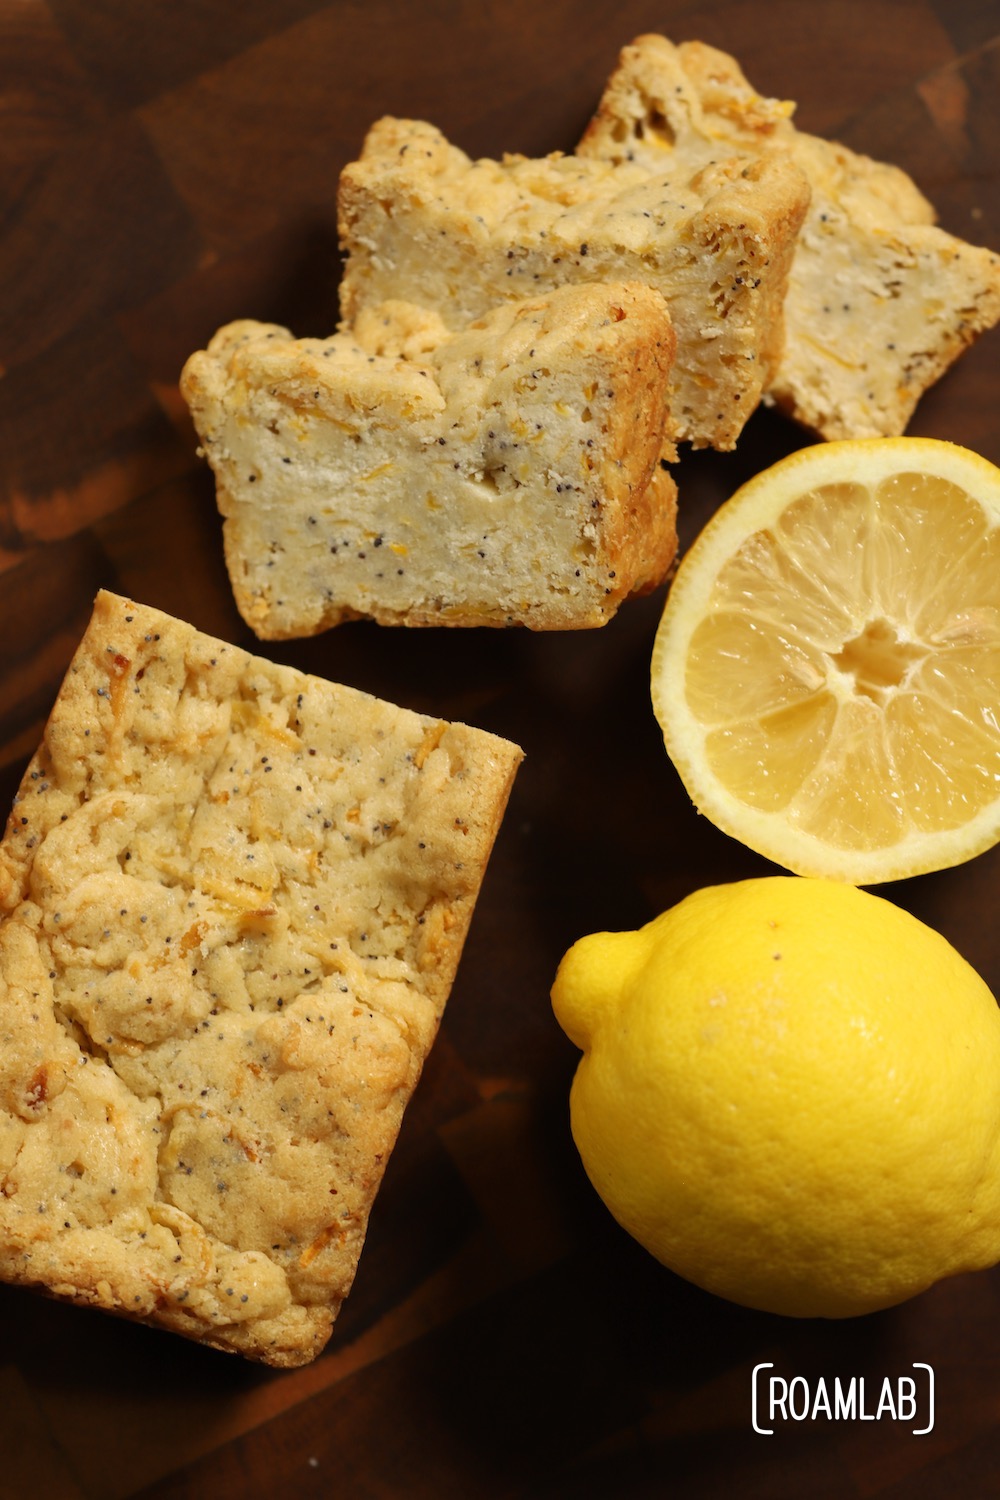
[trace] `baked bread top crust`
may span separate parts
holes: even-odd
[[[445,1004],[520,753],[514,745],[480,731],[427,718],[247,654],[152,609],[102,593],[18,795],[0,852],[0,1276],[276,1365],[304,1364],[321,1350],[354,1276],[375,1192]]]

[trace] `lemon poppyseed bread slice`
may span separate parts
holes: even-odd
[[[23,778],[0,853],[0,1277],[278,1366],[305,1364],[322,1349],[355,1272],[375,1191],[444,1007],[520,753],[514,745],[478,730],[436,721],[247,654],[162,613],[103,593],[59,694],[40,749]]]
[[[1000,319],[1000,257],[989,250],[968,244],[936,226],[934,210],[905,172],[795,128],[791,118],[794,105],[758,95],[731,56],[698,42],[674,45],[662,36],[645,35],[623,51],[594,118],[577,149],[586,158],[643,167],[658,178],[676,155],[684,159],[704,148],[742,152],[748,165],[779,154],[795,162],[810,182],[811,200],[792,263],[785,306],[785,347],[765,394],[790,415],[826,439],[902,435],[920,396],[980,333]]]
[[[456,329],[500,302],[575,282],[646,282],[664,296],[678,339],[669,403],[677,437],[697,445],[731,448],[773,371],[782,346],[782,309],[795,239],[808,203],[808,187],[799,168],[787,157],[768,157],[752,163],[732,154],[700,150],[689,160],[676,158],[656,176],[632,164],[562,156],[473,161],[430,124],[385,117],[369,130],[360,158],[341,173],[338,202],[340,236],[347,256],[341,287],[341,312],[348,327],[363,308],[396,297],[428,305]]]
[[[248,321],[229,325],[187,363],[180,383],[217,481],[228,567],[238,607],[259,637],[278,638],[314,634],[345,619],[368,616],[384,624],[578,628],[604,625],[627,596],[661,583],[676,552],[676,488],[666,464],[674,455],[666,398],[675,341],[663,297],[643,284],[635,286],[572,286],[499,307],[452,335],[437,313],[398,299],[360,311],[352,329],[328,339],[294,339],[286,329]]]

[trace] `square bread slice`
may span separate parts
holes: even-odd
[[[341,173],[338,202],[340,236],[347,256],[341,287],[342,322],[349,328],[363,309],[393,298],[412,300],[436,311],[455,329],[503,301],[550,290],[565,283],[644,282],[663,294],[678,339],[669,403],[677,437],[699,447],[732,448],[777,364],[783,341],[782,310],[794,244],[808,204],[808,186],[799,168],[786,156],[762,156],[757,162],[714,147],[671,159],[654,175],[636,165],[555,154],[539,160],[519,156],[473,161],[430,124],[385,117],[370,129],[360,158]]]
[[[0,851],[0,1277],[278,1366],[302,1365],[320,1353],[355,1273],[373,1199],[446,1000],[521,751],[486,732],[434,720],[250,655],[157,611],[102,592],[18,794]]]
[[[812,195],[791,268],[785,302],[785,348],[765,395],[799,422],[828,440],[902,434],[921,395],[978,335],[1000,320],[1000,256],[968,244],[936,227],[934,210],[904,171],[796,129],[790,118],[795,105],[757,95],[733,57],[696,41],[676,46],[660,35],[644,35],[624,50],[577,152],[588,160],[642,167],[659,179],[672,159],[684,160],[706,147],[743,153],[748,167],[779,155],[794,162],[808,178]]]
[[[283,328],[251,322],[230,324],[187,363],[180,383],[217,482],[227,562],[238,607],[251,628],[264,640],[310,635],[350,618],[370,617],[384,624],[579,628],[603,625],[628,595],[648,591],[663,581],[676,550],[676,488],[666,464],[674,455],[666,398],[675,341],[663,297],[641,283],[630,286],[566,286],[543,296],[504,304],[452,335],[438,314],[399,299],[360,310],[352,329],[325,340],[294,338]]]

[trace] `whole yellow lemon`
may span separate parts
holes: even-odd
[[[702,889],[636,932],[591,934],[574,945],[562,961],[551,993],[556,1018],[583,1053],[571,1091],[571,1130],[594,1187],[622,1226],[669,1268],[702,1287],[746,1306],[794,1316],[847,1317],[898,1303],[947,1276],[1000,1261],[1000,1011],[987,985],[943,937],[888,901],[836,881],[777,876]]]

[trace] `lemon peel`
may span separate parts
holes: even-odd
[[[896,1304],[949,1275],[990,1266],[1000,1259],[1000,1012],[986,983],[942,936],[890,902],[842,882],[779,876],[701,889],[635,933],[598,933],[580,939],[562,960],[551,994],[557,1020],[583,1052],[571,1089],[571,1129],[591,1182],[619,1223],[665,1265],[705,1289],[747,1306],[794,1316],[845,1317]]]

